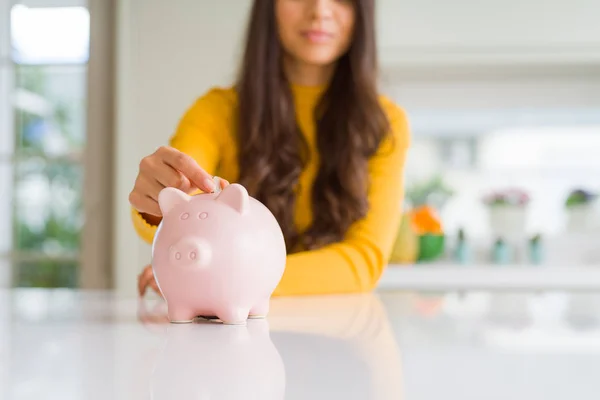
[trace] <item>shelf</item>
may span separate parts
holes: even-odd
[[[600,290],[600,266],[528,266],[512,265],[508,266],[492,265],[481,265],[463,266],[450,264],[446,265],[400,265],[390,264],[386,269],[378,285],[378,290],[400,290],[404,289],[433,290],[493,289],[502,290],[529,290],[533,289],[550,290]]]
[[[459,67],[468,68],[477,68],[488,67],[497,70],[503,68],[542,66],[554,68],[584,67],[597,66],[600,62],[600,44],[594,44],[529,47],[500,47],[488,46],[484,47],[456,46],[425,47],[405,46],[386,46],[381,48],[379,52],[381,66],[386,70],[392,70],[410,72],[415,72],[419,69],[437,68],[438,69]]]

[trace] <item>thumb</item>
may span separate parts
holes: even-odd
[[[197,189],[185,175],[181,174],[181,183],[178,189],[188,194],[189,194]]]

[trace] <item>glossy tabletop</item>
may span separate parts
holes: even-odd
[[[388,292],[360,295],[273,299],[267,320],[250,320],[247,326],[223,326],[217,321],[199,320],[192,324],[178,325],[167,323],[165,304],[157,299],[122,298],[113,293],[29,290],[0,291],[0,399],[162,399],[369,399],[487,399],[598,399],[600,395],[600,293],[528,293],[454,292],[442,293]]]

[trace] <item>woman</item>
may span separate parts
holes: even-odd
[[[399,223],[403,193],[403,171],[409,140],[407,118],[401,108],[376,92],[377,73],[374,19],[374,0],[256,0],[252,9],[240,77],[232,88],[213,88],[198,99],[184,115],[169,145],[144,158],[130,198],[135,229],[150,244],[161,215],[156,198],[163,187],[177,187],[189,193],[214,190],[213,176],[221,177],[225,185],[230,181],[244,185],[250,194],[265,204],[275,215],[283,231],[288,252],[285,273],[274,295],[328,294],[369,291],[375,287],[389,257]],[[152,271],[148,265],[139,277],[140,295],[149,286],[157,290]]]

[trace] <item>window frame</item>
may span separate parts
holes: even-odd
[[[79,288],[109,289],[112,285],[111,276],[112,199],[112,172],[109,167],[112,150],[112,89],[113,57],[112,34],[114,21],[113,0],[0,0],[0,67],[0,134],[10,138],[5,149],[0,147],[0,162],[5,166],[9,165],[11,179],[6,188],[2,188],[4,198],[13,199],[14,177],[14,165],[26,157],[14,157],[14,112],[11,97],[14,90],[15,70],[10,51],[10,20],[12,7],[17,3],[33,7],[61,7],[80,6],[87,7],[90,13],[90,54],[87,63],[78,63],[87,69],[86,84],[86,138],[82,156],[77,154],[73,163],[81,165],[84,177],[84,184],[82,190],[85,223],[81,234],[79,255],[52,257],[32,251],[16,251],[13,246],[13,206],[11,200],[0,205],[0,211],[6,211],[10,218],[4,218],[0,230],[0,237],[6,234],[8,240],[1,241],[8,247],[0,249],[0,265],[7,265],[11,268],[0,268],[0,289],[13,286],[14,269],[19,263],[46,260],[78,261],[79,265]],[[50,157],[46,157],[47,162],[57,161]]]
[[[0,178],[0,182],[12,182],[12,163],[5,161],[12,156],[9,149],[13,149],[13,124],[10,103],[10,96],[12,85],[12,67],[9,56],[10,42],[10,18],[11,0],[0,0]],[[12,271],[10,257],[10,252],[12,248],[12,223],[11,218],[1,218],[0,223],[0,288],[9,287],[12,280]],[[0,190],[4,199],[12,199],[12,184],[8,183],[0,186]],[[0,202],[0,214],[9,215],[12,211],[12,201]]]

